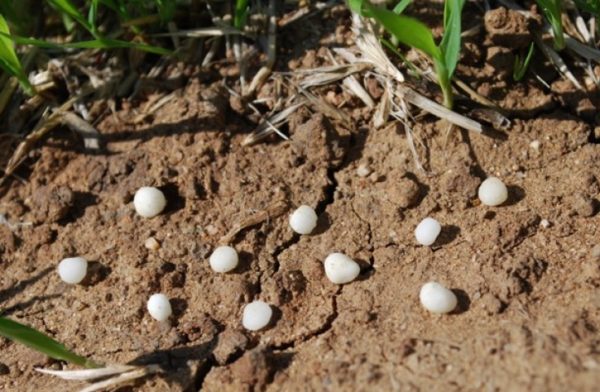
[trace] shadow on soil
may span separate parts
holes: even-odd
[[[14,297],[18,294],[25,290],[28,286],[32,285],[43,278],[51,272],[54,268],[48,267],[38,273],[34,276],[28,279],[21,281],[16,285],[10,288],[0,291],[0,303],[2,303],[9,299]],[[16,304],[13,308],[17,306]]]

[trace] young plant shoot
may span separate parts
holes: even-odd
[[[555,49],[560,50],[564,49],[565,44],[562,21],[562,0],[537,0],[537,3],[540,7],[544,15],[550,24],[553,32]]]
[[[0,316],[0,335],[6,338],[32,348],[32,349],[57,360],[63,360],[81,366],[89,368],[99,367],[99,365],[88,359],[80,356],[68,350],[64,345],[44,334],[26,325],[17,322],[8,318]]]
[[[440,44],[436,45],[432,31],[424,24],[417,19],[402,15],[374,5],[367,0],[348,0],[350,9],[363,16],[372,18],[383,27],[399,42],[421,51],[431,58],[433,63],[439,84],[443,94],[444,105],[448,108],[453,108],[453,96],[451,82],[460,55],[461,43],[461,15],[465,0],[445,0],[444,5],[444,18],[443,22],[444,32]],[[403,1],[398,4],[402,11],[407,4]]]
[[[526,57],[523,57],[517,54],[515,57],[513,72],[513,80],[517,82],[521,81],[525,74],[528,68],[533,55],[535,46],[533,42],[532,42],[529,47]]]

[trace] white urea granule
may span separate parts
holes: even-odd
[[[136,191],[133,202],[136,212],[141,216],[147,218],[155,217],[163,211],[166,205],[166,199],[162,191],[154,187],[141,187]]]
[[[85,277],[87,273],[88,262],[85,258],[81,257],[72,257],[70,258],[66,258],[61,261],[58,266],[58,273],[61,279],[65,282],[69,284],[77,284],[81,282]]]
[[[428,282],[422,286],[419,296],[421,304],[428,310],[433,313],[441,314],[450,312],[455,309],[457,302],[457,297],[453,292],[436,282]]]
[[[425,246],[430,246],[435,242],[441,231],[441,226],[439,222],[433,218],[427,217],[420,222],[417,226],[415,230],[415,236],[418,243]]]
[[[172,309],[169,300],[166,295],[158,293],[151,295],[147,303],[147,308],[149,313],[155,320],[160,321],[165,321],[170,317],[172,313]]]
[[[341,253],[333,253],[328,255],[324,262],[325,272],[328,279],[335,284],[344,284],[352,281],[360,274],[360,267],[356,262],[347,256]]]
[[[244,307],[242,321],[243,326],[248,330],[252,331],[256,331],[261,329],[268,325],[271,319],[273,313],[271,307],[266,303],[260,300],[256,300],[248,304]]]
[[[506,201],[508,197],[508,193],[506,185],[497,177],[489,177],[481,183],[479,188],[478,193],[479,198],[484,205],[491,206],[497,206],[502,204]]]
[[[303,234],[309,234],[313,231],[317,224],[318,217],[314,209],[307,205],[303,205],[298,208],[290,215],[289,222],[290,226],[296,233]]]
[[[214,250],[209,259],[210,267],[216,272],[225,273],[230,271],[236,268],[239,260],[237,251],[233,248],[229,246],[219,246]]]

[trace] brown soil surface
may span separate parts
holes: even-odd
[[[514,39],[494,21],[512,16],[505,14],[486,17],[486,30],[464,43],[468,49],[458,74],[481,93],[509,108],[528,112],[515,118],[504,139],[466,133],[430,116],[422,116],[414,130],[419,156],[428,173],[417,171],[402,127],[393,125],[378,130],[369,126],[370,114],[354,99],[344,107],[359,125],[350,131],[321,115],[303,109],[292,116],[289,127],[290,143],[274,138],[247,148],[240,144],[254,126],[238,114],[218,81],[194,74],[176,96],[150,117],[139,114],[157,98],[151,95],[126,103],[97,126],[106,141],[106,154],[88,155],[71,133],[56,133],[33,153],[21,173],[26,182],[14,181],[0,199],[0,211],[10,223],[32,222],[18,228],[0,224],[0,305],[10,317],[43,330],[80,354],[102,362],[160,363],[166,371],[163,377],[150,377],[135,384],[134,390],[278,391],[473,390],[532,391],[596,390],[600,384],[600,213],[600,146],[590,143],[595,125],[567,95],[577,91],[555,75],[551,92],[530,78],[517,85],[494,67],[491,56],[514,58],[515,51],[499,46]],[[344,45],[349,15],[338,8],[310,21],[327,20],[319,30],[303,23],[283,32],[280,62],[280,69],[328,64],[318,45]],[[231,274],[213,274],[207,260],[211,251],[237,223],[285,202],[290,208],[304,203],[315,207],[321,219],[314,235],[298,237],[287,227],[287,212],[262,221],[238,233],[232,242],[241,255],[240,267]],[[64,364],[0,338],[0,391],[63,391],[76,385],[33,372],[35,367],[63,368]],[[418,299],[420,286],[431,279],[443,283],[459,296],[459,310],[437,317],[422,308]],[[136,216],[131,203],[134,190],[143,185],[159,186],[169,198],[167,212],[151,220]],[[362,264],[358,280],[341,287],[328,282],[321,263],[333,251],[343,252]],[[245,303],[261,298],[276,308],[272,326],[251,334],[241,327],[241,312]],[[497,174],[509,185],[509,202],[495,209],[480,205],[475,193],[482,178]],[[55,270],[58,260],[75,254],[91,259],[90,273],[83,285],[69,286],[61,282]],[[171,297],[175,316],[165,326],[152,320],[144,307],[150,294],[161,291]],[[441,237],[432,248],[416,245],[412,231],[424,216],[433,216],[444,225]],[[143,243],[153,236],[161,248],[149,251]],[[527,27],[518,19],[513,34],[521,37]],[[332,86],[333,99],[344,100],[342,91]],[[365,178],[356,172],[361,164],[371,171]],[[592,104],[595,92],[584,96]],[[318,51],[304,51],[309,44]],[[536,139],[540,148],[529,146]]]

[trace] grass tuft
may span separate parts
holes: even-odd
[[[432,31],[423,23],[417,19],[399,14],[409,5],[410,1],[400,1],[393,11],[373,5],[367,0],[349,0],[349,7],[355,12],[363,16],[372,18],[376,21],[399,42],[419,50],[427,55],[433,61],[438,81],[442,91],[446,108],[453,108],[453,96],[451,82],[460,55],[461,45],[461,15],[465,0],[445,0],[444,15],[444,32],[440,44],[436,45]]]

